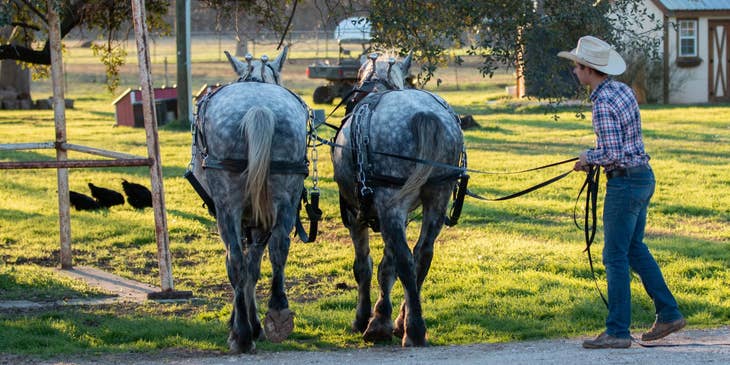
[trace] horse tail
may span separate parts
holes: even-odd
[[[268,179],[270,170],[271,150],[275,126],[275,116],[270,109],[263,107],[253,107],[246,112],[241,122],[242,134],[247,143],[248,148],[247,155],[248,165],[245,180],[245,188],[248,193],[252,207],[253,221],[266,231],[273,226],[275,216]]]
[[[409,126],[414,138],[415,144],[415,158],[423,160],[435,160],[441,148],[440,143],[444,138],[439,138],[446,131],[439,119],[434,113],[428,112],[418,112],[411,118]],[[417,196],[421,188],[427,181],[434,169],[434,166],[424,163],[416,163],[416,167],[410,174],[403,186],[395,197],[399,201]]]

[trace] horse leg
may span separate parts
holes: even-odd
[[[294,198],[289,197],[289,201],[277,205],[276,223],[272,229],[269,241],[269,255],[272,267],[271,296],[268,303],[268,310],[265,320],[265,332],[267,339],[277,343],[283,341],[292,333],[294,326],[294,312],[290,311],[285,289],[285,268],[290,247],[290,239],[288,234],[294,225],[295,209],[299,194],[292,194]],[[277,199],[278,202],[285,199]]]
[[[258,315],[255,291],[256,289],[256,284],[260,278],[261,261],[266,243],[257,232],[252,232],[251,237],[252,242],[247,242],[246,250],[247,264],[247,278],[245,288],[245,299],[248,310],[247,314],[249,323],[251,327],[252,335],[253,340],[259,340],[263,339],[263,333],[261,324]]]
[[[403,346],[426,346],[425,336],[426,330],[425,323],[422,317],[422,312],[417,283],[414,259],[408,246],[405,232],[406,216],[407,209],[405,209],[407,202],[403,202],[400,208],[386,205],[390,198],[379,199],[376,198],[376,204],[380,218],[381,232],[385,245],[385,257],[390,256],[395,267],[395,271],[403,287],[406,307],[405,332],[402,343]],[[381,298],[384,310],[389,310],[391,305],[389,300],[387,283],[381,283],[381,288],[386,295]]]
[[[391,341],[393,333],[392,314],[392,305],[390,295],[396,276],[394,268],[394,256],[392,251],[386,244],[384,255],[379,265],[378,278],[380,289],[379,297],[376,303],[373,315],[364,334],[364,339],[371,342],[386,341]]]
[[[417,289],[420,297],[422,285],[430,269],[434,251],[434,243],[443,226],[445,213],[448,205],[450,189],[443,188],[441,185],[434,187],[423,187],[424,192],[421,198],[423,203],[423,219],[418,241],[413,251],[416,268]],[[403,337],[405,332],[406,304],[405,301],[401,304],[394,331],[395,336]]]
[[[366,224],[356,218],[348,212],[350,220],[349,232],[354,245],[355,257],[353,265],[353,273],[358,286],[358,296],[355,319],[352,324],[352,330],[361,333],[365,332],[371,316],[371,306],[370,291],[373,269],[373,263],[370,254],[368,228]]]
[[[247,254],[241,244],[240,239],[240,218],[236,219],[227,211],[219,209],[217,213],[217,218],[219,230],[222,239],[226,244],[227,251],[226,260],[226,268],[234,293],[233,308],[229,323],[230,329],[228,342],[231,352],[238,353],[244,352],[249,353],[256,351],[252,336],[252,329],[249,320],[249,304],[246,299],[246,287],[249,276],[245,267],[247,259]]]

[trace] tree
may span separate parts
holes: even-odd
[[[271,30],[280,37],[285,36],[292,24],[299,22],[310,24],[315,21],[327,27],[334,27],[338,21],[350,15],[366,13],[367,1],[359,0],[312,0],[305,3],[294,0],[246,0],[242,1],[230,0],[199,0],[203,6],[215,12],[216,24],[216,30],[227,29],[233,29],[238,45],[237,56],[243,56],[246,42],[254,34],[263,29]]]
[[[501,67],[524,67],[526,79],[547,80],[541,93],[549,97],[562,95],[567,86],[575,91],[575,83],[562,77],[568,65],[555,57],[558,51],[572,49],[580,36],[590,34],[600,37],[617,46],[619,51],[628,51],[632,49],[655,50],[659,40],[650,36],[650,31],[658,28],[659,24],[643,30],[640,25],[652,21],[652,16],[647,11],[642,0],[587,1],[583,0],[484,0],[480,1],[462,0],[445,1],[431,0],[402,1],[396,0],[372,0],[370,19],[373,25],[374,41],[383,47],[397,49],[402,55],[413,49],[417,60],[421,61],[420,85],[426,83],[432,76],[435,69],[446,62],[448,56],[446,49],[457,46],[468,48],[470,54],[481,57],[480,71],[486,76],[491,76],[495,70]]]
[[[131,12],[131,1],[99,0],[58,0],[57,5],[61,23],[61,38],[66,37],[74,28],[82,28],[92,34],[98,34],[103,43],[91,45],[94,52],[106,66],[109,90],[113,90],[118,84],[118,71],[124,60],[126,53],[120,40],[125,38],[133,27],[129,21]],[[0,29],[5,30],[0,32],[0,60],[15,60],[26,65],[50,65],[51,61],[47,30],[47,2],[35,0],[5,0],[0,5]],[[168,10],[169,2],[164,0],[145,0],[147,23],[150,28],[161,32],[169,31],[170,27],[163,19]],[[25,42],[8,43],[8,38],[2,35],[22,33]],[[35,49],[32,45],[38,43],[43,45]]]

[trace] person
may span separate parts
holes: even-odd
[[[592,103],[592,123],[596,139],[596,147],[581,153],[573,169],[581,172],[591,165],[603,166],[607,178],[603,217],[604,236],[603,263],[605,267],[608,287],[608,314],[605,324],[606,330],[595,338],[583,342],[583,348],[627,348],[631,346],[631,335],[629,329],[631,318],[630,267],[638,274],[646,291],[654,302],[656,319],[651,329],[641,335],[641,341],[652,341],[662,338],[683,328],[686,323],[656,261],[643,241],[647,215],[647,208],[655,189],[655,178],[643,143],[640,114],[637,100],[631,88],[625,84],[614,80],[611,76],[621,75],[627,67],[621,56],[607,42],[592,36],[580,37],[576,48],[569,52],[559,52],[558,56],[575,62],[573,71],[582,85],[588,85],[591,90],[590,99]]]

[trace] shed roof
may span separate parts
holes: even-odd
[[[662,4],[668,11],[700,11],[723,10],[730,10],[730,1],[726,0],[656,0],[654,1]]]

